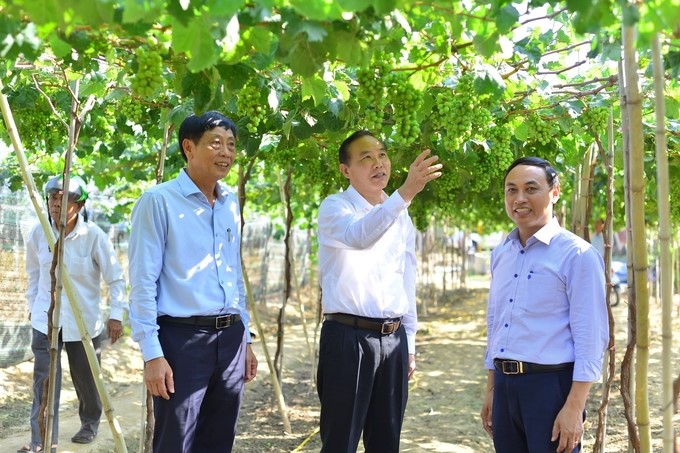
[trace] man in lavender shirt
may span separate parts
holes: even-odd
[[[553,207],[560,195],[559,177],[550,163],[537,157],[522,157],[513,162],[505,174],[504,187],[506,213],[517,226],[491,254],[491,284],[488,303],[486,367],[488,371],[487,390],[481,413],[483,427],[493,439],[496,453],[580,452],[586,401],[592,382],[599,380],[605,350],[608,344],[608,324],[603,259],[589,243],[561,227],[553,214]]]

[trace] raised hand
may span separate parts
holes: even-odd
[[[431,151],[427,149],[419,154],[409,168],[409,172],[405,182],[398,190],[404,201],[409,202],[420,192],[422,191],[427,183],[441,176],[442,172],[438,171],[442,168],[442,164],[434,164],[439,159],[437,155],[428,157]]]

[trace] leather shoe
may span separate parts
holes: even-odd
[[[88,430],[82,430],[82,429],[72,437],[71,440],[73,443],[84,444],[88,444],[92,442],[97,435]]]

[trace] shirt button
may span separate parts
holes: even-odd
[[[518,274],[514,274],[514,277],[517,278],[518,276]]]
[[[510,300],[509,298],[509,302],[512,303],[514,300],[511,298]]]
[[[522,250],[521,249],[520,254],[524,254],[525,252],[526,251]]]
[[[505,350],[506,349],[502,348],[501,347],[500,352],[504,352]]]
[[[507,323],[503,326],[507,328],[509,325]]]

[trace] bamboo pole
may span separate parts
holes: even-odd
[[[260,322],[258,312],[254,302],[250,288],[250,284],[246,268],[242,260],[243,277],[251,313],[256,325],[257,332],[260,337],[265,357],[271,376],[273,388],[284,428],[284,432],[288,434],[292,434],[292,429],[288,417],[288,413],[286,404],[276,372],[274,365],[271,359],[266,342],[264,331]]]
[[[639,432],[641,453],[651,453],[651,432],[650,427],[648,383],[649,345],[649,299],[647,279],[647,256],[644,203],[646,181],[644,174],[644,152],[641,99],[639,91],[637,69],[637,57],[635,49],[635,28],[629,25],[623,25],[624,62],[626,77],[626,100],[628,107],[630,130],[630,152],[631,226],[633,245],[633,259],[637,312],[636,383],[635,399],[636,403],[636,422]]]
[[[64,266],[62,276],[65,292],[71,304],[75,320],[81,334],[84,346],[93,374],[98,391],[100,395],[116,446],[116,450],[120,453],[126,453],[127,449],[120,424],[113,413],[108,396],[104,386],[101,370],[92,345],[91,339],[87,333],[80,309],[80,303],[66,267]],[[29,165],[24,152],[4,89],[4,86],[0,78],[0,109],[5,120],[6,128],[10,137],[22,174],[23,179],[39,221],[46,235],[49,245],[53,248],[56,240],[46,214],[38,200],[38,191],[29,169]]]
[[[671,245],[669,186],[668,158],[666,136],[665,119],[664,72],[659,35],[655,33],[652,44],[655,99],[657,184],[658,197],[660,266],[657,271],[661,294],[662,310],[662,405],[661,409],[663,414],[663,453],[673,453],[673,418],[672,331],[672,266],[670,253]]]

